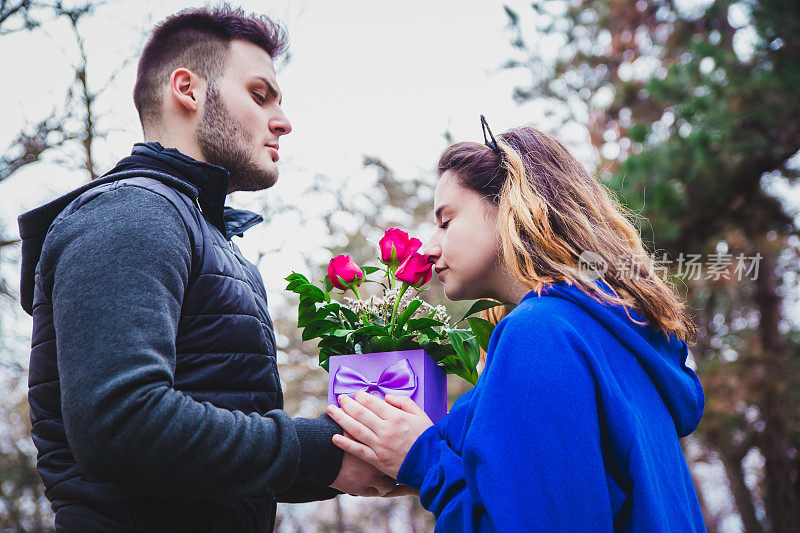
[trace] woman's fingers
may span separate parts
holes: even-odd
[[[359,403],[374,413],[383,420],[388,420],[394,415],[398,414],[396,409],[382,400],[366,392],[360,391],[354,395],[355,401]]]
[[[340,395],[338,399],[342,409],[350,416],[377,433],[384,419],[374,412],[363,402],[367,401],[361,396],[362,394],[376,400],[375,402],[384,403],[368,394],[359,392],[355,395],[362,401],[357,401],[346,395]],[[374,406],[374,403],[369,403]]]
[[[424,412],[410,397],[406,396],[386,395],[385,399],[387,403],[408,413],[419,415],[421,414],[427,416]]]
[[[342,409],[332,405],[329,405],[326,410],[329,416],[349,434],[355,439],[368,445],[374,445],[378,443],[379,439],[377,435],[367,426],[352,417]],[[352,399],[351,402],[355,403]]]
[[[359,442],[353,440],[342,435],[337,434],[334,435],[332,440],[335,445],[350,454],[380,469],[380,461],[378,457],[372,449]]]

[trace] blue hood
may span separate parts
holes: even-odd
[[[628,310],[630,318],[622,306],[605,304],[597,301],[573,285],[559,283],[547,287],[541,291],[543,295],[565,299],[579,306],[599,322],[618,339],[620,343],[636,355],[637,359],[657,388],[673,419],[679,436],[683,437],[694,431],[701,419],[704,407],[704,394],[700,383],[694,371],[686,366],[688,351],[686,343],[678,339],[674,334],[670,334],[669,338],[649,325],[636,324],[630,317],[640,322],[645,321],[636,311]],[[598,282],[600,289],[610,293],[609,287],[603,282]],[[523,300],[536,296],[536,292],[531,292]]]

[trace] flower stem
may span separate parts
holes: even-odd
[[[370,322],[369,317],[366,312],[362,310],[361,313],[362,319],[365,326],[369,324]],[[360,301],[362,300],[358,291],[358,289],[356,285],[352,285],[351,288],[355,294],[358,300]]]
[[[395,322],[396,316],[400,301],[407,290],[410,286],[409,284],[403,283],[394,305],[390,322],[391,323],[390,330],[390,336],[394,336]]]
[[[394,270],[392,266],[388,266],[387,269],[387,274],[389,281],[389,285],[390,289],[394,289],[395,283],[395,279],[393,274],[393,270]]]

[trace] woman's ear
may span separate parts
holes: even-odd
[[[189,69],[181,67],[173,71],[170,77],[169,92],[170,101],[178,105],[180,108],[190,112],[196,112],[199,110],[200,100],[204,92],[204,84],[199,76]]]

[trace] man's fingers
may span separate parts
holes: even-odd
[[[386,402],[395,407],[412,414],[425,414],[424,412],[410,397],[406,396],[386,395]]]
[[[373,450],[363,444],[343,436],[337,434],[332,437],[333,444],[350,454],[378,468],[380,460]]]
[[[383,497],[395,497],[411,495],[412,496],[419,496],[419,490],[403,485],[397,485],[395,489],[386,494],[383,495]]]
[[[373,445],[377,443],[379,439],[372,430],[347,414],[344,410],[330,404],[326,410],[329,416],[347,432],[351,436],[358,441],[362,442],[369,445]]]
[[[393,491],[397,487],[397,483],[395,479],[387,475],[385,475],[374,485],[377,491],[379,496],[385,496]]]

